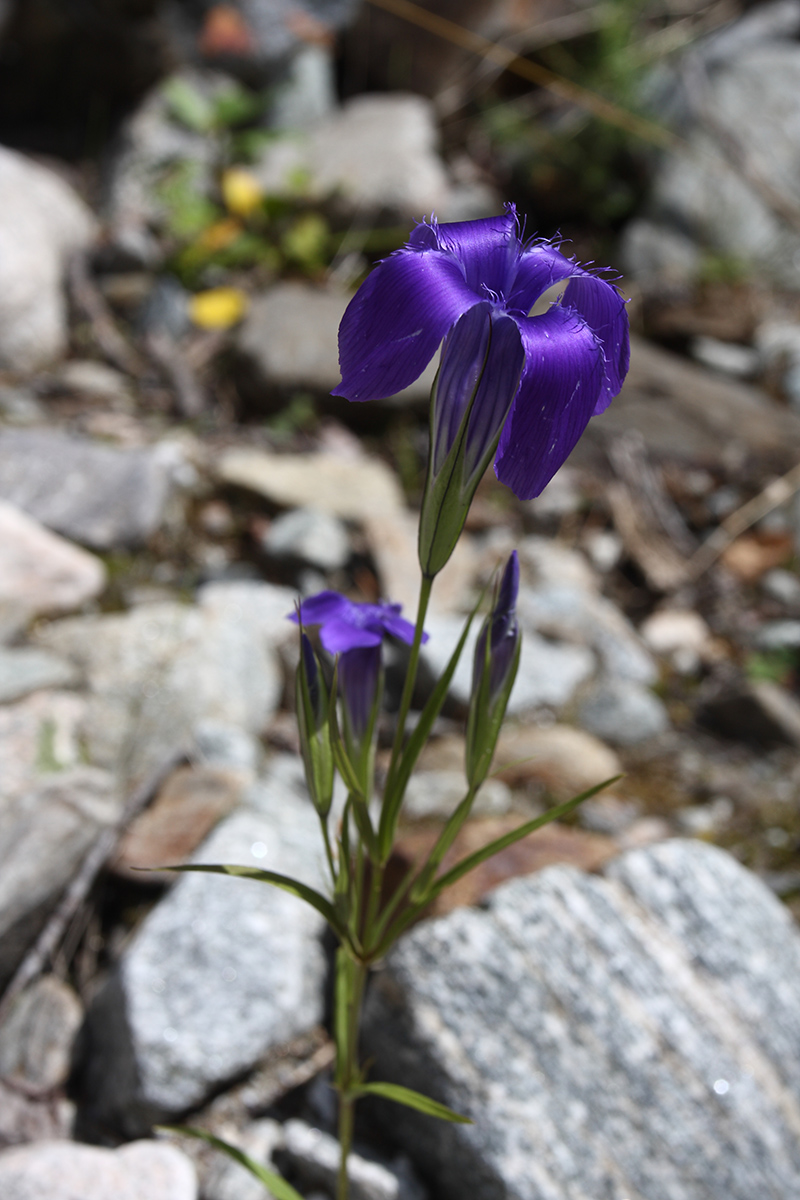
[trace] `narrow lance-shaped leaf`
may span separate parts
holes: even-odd
[[[401,757],[395,774],[387,780],[379,829],[379,846],[382,864],[386,862],[390,856],[397,821],[408,782],[419,755],[427,741],[434,723],[442,708],[469,634],[472,623],[483,600],[483,591],[466,622],[458,642],[442,675],[439,679],[420,716]]]
[[[302,1195],[277,1173],[261,1165],[244,1152],[212,1134],[199,1128],[180,1126],[157,1126],[161,1130],[202,1140],[241,1165],[267,1187],[276,1200],[303,1200]]]
[[[404,1105],[427,1115],[453,1123],[473,1124],[471,1119],[456,1112],[445,1105],[423,1094],[403,1086],[384,1082],[360,1084],[355,1095],[375,1095]]]
[[[235,864],[181,864],[155,867],[150,870],[220,874],[236,877],[247,878],[266,883],[292,894],[301,899],[319,912],[338,935],[345,938],[347,934],[338,919],[333,906],[330,901],[310,886],[286,876],[259,868]]]
[[[379,959],[435,898],[464,875],[497,853],[544,826],[569,814],[580,804],[623,777],[618,774],[524,824],[463,860],[433,883],[425,894],[401,914],[385,935],[379,946],[371,951],[373,959]]]

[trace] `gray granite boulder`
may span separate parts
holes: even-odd
[[[392,1079],[430,1094],[474,1118],[471,1126],[446,1125],[393,1105],[384,1112],[392,1132],[435,1183],[441,1200],[628,1200],[788,1200],[796,1195],[800,1168],[800,1003],[795,982],[800,975],[800,937],[790,915],[760,881],[724,852],[701,843],[674,840],[618,857],[602,879],[559,866],[499,887],[482,910],[464,909],[418,927],[396,948],[374,983],[367,1010],[366,1052],[377,1059],[372,1077]]]
[[[132,1136],[144,1132],[152,1121],[196,1107],[221,1085],[256,1065],[270,1049],[315,1026],[323,1016],[323,987],[326,963],[321,941],[323,922],[314,910],[287,893],[256,881],[205,874],[186,874],[149,915],[126,950],[117,973],[98,996],[89,1013],[86,1094],[91,1117]],[[194,861],[252,865],[294,876],[321,890],[325,888],[321,841],[313,806],[277,775],[252,788],[249,805],[228,817],[202,845]]]

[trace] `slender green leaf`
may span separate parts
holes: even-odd
[[[184,864],[148,868],[154,870],[167,870],[179,872],[213,873],[252,879],[269,884],[296,896],[317,910],[340,936],[344,934],[331,902],[314,889],[303,883],[283,875],[258,868],[235,864]]]
[[[566,816],[581,803],[622,777],[618,775],[599,784],[527,823],[496,840],[459,863],[451,870],[434,882],[428,891],[405,910],[384,935],[378,946],[370,951],[373,962],[382,957],[400,936],[441,892],[484,861],[547,824]]]
[[[436,1118],[460,1124],[473,1124],[472,1120],[456,1112],[445,1105],[407,1087],[385,1082],[376,1082],[359,1085],[356,1095],[372,1094],[396,1102]]]
[[[167,1132],[191,1137],[204,1141],[219,1151],[225,1154],[246,1169],[268,1188],[276,1200],[303,1200],[302,1195],[278,1174],[262,1166],[244,1152],[210,1133],[204,1130],[192,1127],[176,1126],[158,1126],[157,1128]]]
[[[350,961],[344,947],[337,949],[335,964],[334,1029],[336,1048],[336,1082],[341,1087],[344,1082],[344,1071],[349,1058],[349,1017],[350,979]]]
[[[583,802],[620,779],[622,775],[617,775],[589,789],[572,799],[550,809],[545,813],[492,842],[463,860],[435,882],[428,896],[428,901],[434,899],[443,891],[483,862],[540,828],[567,815]]]
[[[386,862],[390,854],[396,825],[408,781],[421,751],[428,739],[434,723],[442,708],[470,631],[471,625],[484,597],[485,588],[468,618],[460,638],[446,667],[425,706],[402,754],[397,771],[387,782],[379,831],[379,848],[382,862]]]

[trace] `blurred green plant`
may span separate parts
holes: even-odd
[[[799,660],[797,649],[784,647],[770,650],[750,653],[745,660],[744,667],[747,677],[754,682],[769,682],[785,685],[789,684],[796,675]]]

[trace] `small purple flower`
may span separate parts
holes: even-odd
[[[504,215],[476,221],[440,225],[434,220],[416,225],[407,245],[379,264],[352,299],[340,326],[339,344],[342,381],[335,393],[358,402],[395,394],[419,377],[444,338],[439,386],[440,400],[434,411],[432,451],[435,471],[448,453],[465,412],[474,396],[466,438],[467,462],[477,464],[499,435],[495,464],[496,476],[524,500],[538,495],[570,454],[592,415],[602,413],[621,388],[629,363],[628,321],[624,303],[615,286],[563,255],[555,243],[521,239],[515,208],[509,204]],[[553,284],[566,282],[563,299],[538,316],[529,315],[537,300]]]
[[[321,645],[331,654],[339,654],[339,680],[353,734],[360,739],[368,727],[377,691],[381,661],[381,644],[387,633],[410,645],[414,637],[414,625],[400,616],[401,605],[357,603],[334,591],[324,591],[303,601],[300,606],[299,618],[303,625],[319,625]],[[290,619],[297,622],[298,614],[291,614]]]

